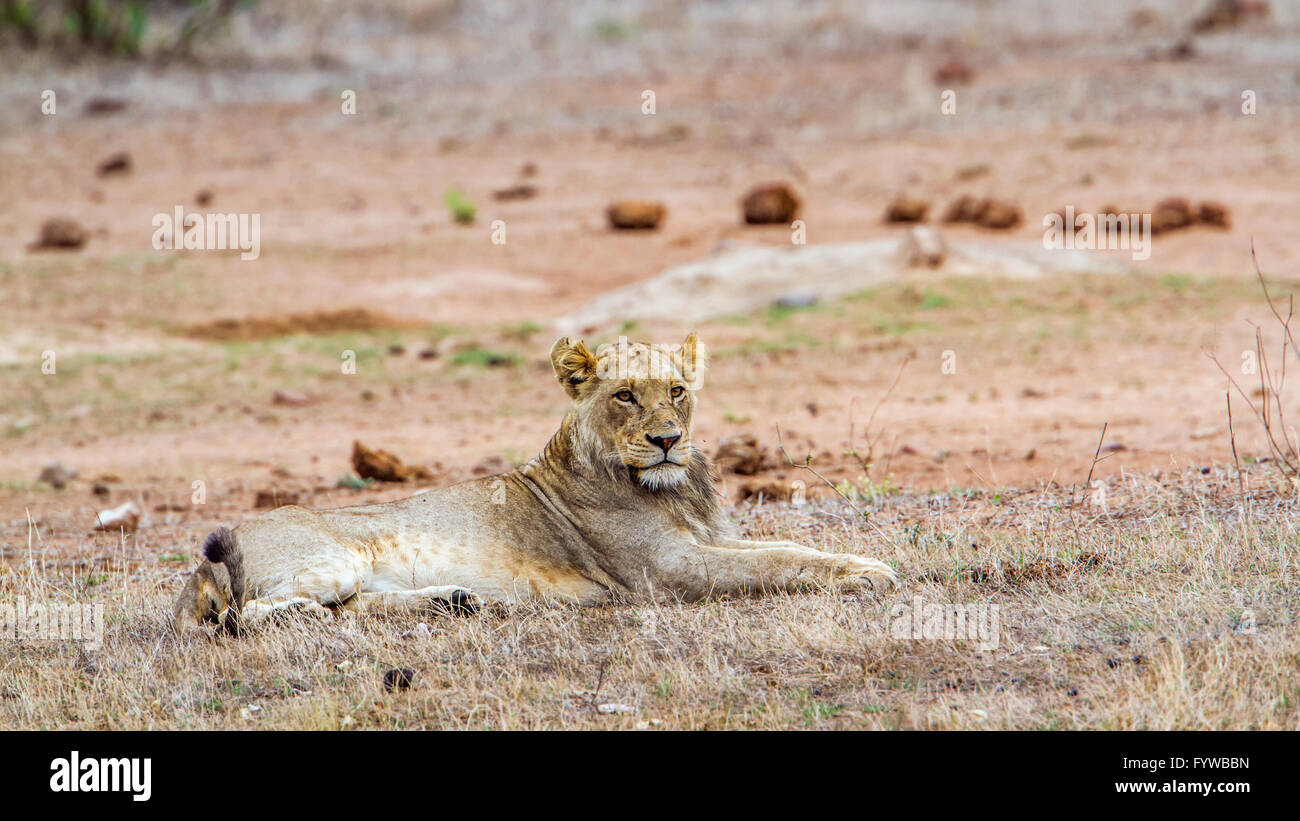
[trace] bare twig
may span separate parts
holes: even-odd
[[[1248,547],[1250,543],[1247,526],[1247,520],[1249,516],[1249,498],[1246,492],[1244,476],[1242,472],[1235,443],[1235,437],[1231,407],[1230,392],[1225,392],[1225,399],[1227,407],[1228,423],[1230,442],[1242,500],[1242,507],[1241,530],[1244,545]]]
[[[1288,296],[1288,314],[1286,319],[1284,320],[1277,309],[1268,291],[1264,277],[1259,267],[1252,237],[1251,248],[1251,254],[1252,264],[1270,309],[1275,317],[1284,329],[1286,340],[1290,342],[1293,351],[1300,357],[1300,346],[1296,342],[1290,328],[1290,323],[1294,315],[1294,299],[1293,295]]]
[[[1085,488],[1090,487],[1094,470],[1097,463],[1105,459],[1100,458],[1100,453],[1108,426],[1108,422],[1104,422],[1095,453],[1084,484]],[[1075,497],[1077,486],[1071,488],[1071,495],[1069,508],[1071,526],[1074,531],[1076,539],[1076,548],[1082,552],[1082,541],[1075,515]]]
[[[1276,377],[1268,361],[1261,328],[1255,324],[1256,351],[1261,402],[1258,408],[1234,377],[1210,351],[1206,353],[1228,380],[1230,384],[1245,401],[1262,425],[1272,458],[1288,478],[1293,478],[1300,474],[1300,440],[1287,422],[1282,400],[1287,374],[1287,348],[1300,357],[1300,349],[1290,325],[1295,316],[1294,297],[1288,297],[1288,312],[1284,318],[1268,289],[1266,281],[1260,269],[1252,240],[1251,252],[1252,264],[1271,312],[1282,329],[1283,336],[1280,369]]]
[[[854,446],[855,430],[853,415],[853,406],[857,398],[850,399],[849,412],[850,429],[849,434],[849,455],[853,456],[858,462],[864,473],[869,478],[873,462],[874,442],[871,432],[872,425],[879,410],[896,388],[906,367],[917,356],[914,349],[902,360],[892,382],[873,408],[864,427],[864,436],[866,436],[867,453],[865,458],[860,455]]]
[[[866,521],[881,537],[888,540],[888,536],[870,518],[870,512],[860,507],[848,496],[819,472],[811,464],[811,454],[806,458],[803,464],[795,462],[785,449],[778,423],[775,427],[778,445],[778,449],[792,467],[809,471],[829,487],[842,498],[859,514],[859,518]]]

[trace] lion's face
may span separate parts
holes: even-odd
[[[693,333],[680,348],[627,342],[601,346],[593,356],[581,341],[559,340],[552,349],[552,362],[558,378],[574,401],[577,412],[579,444],[596,459],[628,467],[643,485],[653,489],[675,485],[687,478],[687,467],[692,457],[692,422],[703,365],[702,347]]]

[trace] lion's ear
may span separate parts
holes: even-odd
[[[703,374],[707,366],[707,358],[706,347],[698,338],[696,332],[691,332],[683,343],[681,355],[681,368],[684,379],[692,384],[692,388],[698,388]]]
[[[595,375],[597,361],[581,340],[575,342],[564,336],[554,343],[551,353],[551,362],[557,378],[571,397],[576,399],[579,394],[579,386]]]

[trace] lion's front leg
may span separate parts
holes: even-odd
[[[346,609],[361,612],[378,612],[383,613],[407,611],[421,613],[447,613],[460,616],[472,615],[478,612],[485,603],[482,598],[468,589],[454,585],[442,585],[411,590],[376,592],[361,592],[343,605]]]
[[[720,538],[714,542],[714,546],[722,548],[745,550],[772,548],[780,547],[807,551],[821,555],[831,555],[795,542],[784,540],[762,541],[734,538]]]
[[[312,598],[304,596],[288,596],[284,597],[267,597],[248,601],[238,610],[233,606],[222,610],[217,617],[217,621],[226,632],[240,634],[290,616],[294,614],[305,614],[320,618],[329,619],[333,617],[332,611]]]
[[[795,590],[807,584],[845,583],[849,584],[897,582],[893,570],[878,560],[847,554],[831,554],[796,545],[789,546],[755,543],[755,547],[678,546],[664,552],[656,559],[657,582],[688,599],[698,599],[713,594],[736,594]]]

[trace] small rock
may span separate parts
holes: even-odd
[[[1209,6],[1192,24],[1193,31],[1204,32],[1234,27],[1255,18],[1264,19],[1270,16],[1271,10],[1267,0],[1214,0]]]
[[[944,63],[936,69],[934,77],[935,83],[942,86],[959,85],[965,85],[971,83],[974,78],[974,70],[965,62],[955,56]]]
[[[493,199],[497,201],[509,201],[529,199],[534,197],[537,193],[536,187],[530,184],[519,184],[500,189],[494,191],[492,195]]]
[[[753,187],[742,199],[741,205],[743,221],[747,224],[789,224],[798,217],[801,203],[794,191],[785,183],[769,183]]]
[[[930,206],[928,202],[905,195],[899,195],[888,205],[885,215],[885,221],[892,223],[907,223],[924,222]]]
[[[1128,19],[1131,26],[1135,28],[1144,28],[1153,26],[1159,22],[1159,15],[1154,11],[1146,7],[1141,7],[1130,14]]]
[[[604,715],[628,714],[635,713],[636,709],[634,706],[617,703],[606,703],[597,705],[597,712]]]
[[[417,639],[426,639],[432,636],[432,630],[428,624],[422,622],[417,624],[414,628],[402,634],[402,638]]]
[[[438,350],[432,347],[425,347],[418,354],[419,359],[424,360],[432,360],[438,358],[439,354]]]
[[[816,294],[806,293],[792,294],[780,297],[773,303],[774,307],[785,309],[798,309],[811,307],[819,303],[820,299]]]
[[[1189,60],[1195,57],[1197,52],[1194,42],[1189,38],[1184,38],[1175,43],[1168,51],[1168,58],[1172,61],[1184,61]]]
[[[130,154],[126,152],[119,152],[108,157],[99,164],[97,171],[98,176],[103,177],[116,174],[125,174],[130,172],[132,168],[132,159]]]
[[[503,472],[507,470],[509,466],[505,459],[499,455],[493,455],[486,458],[472,469],[473,474],[479,476],[495,475]]]
[[[383,681],[383,685],[386,691],[390,692],[403,691],[410,688],[416,676],[415,671],[408,668],[395,668],[389,670],[384,674]]]
[[[120,531],[126,533],[133,533],[138,527],[142,513],[138,505],[133,501],[129,501],[117,507],[102,511],[97,514],[94,529],[102,531]]]
[[[611,228],[619,230],[653,230],[657,228],[666,215],[666,207],[659,202],[634,200],[615,202],[608,207],[607,214]]]
[[[311,404],[311,398],[304,394],[290,391],[276,390],[273,395],[272,400],[273,404],[281,406],[303,406]]]
[[[401,356],[405,354],[405,347],[400,344],[392,344],[388,346],[387,351],[391,356]]]
[[[205,207],[211,204],[213,200],[213,193],[208,189],[202,189],[196,193],[195,198],[196,204],[201,207]]]
[[[76,477],[77,471],[65,468],[60,462],[54,462],[42,468],[37,480],[47,483],[56,489],[63,489],[70,481]]]
[[[107,484],[100,482],[95,482],[92,487],[92,493],[97,496],[106,497],[110,494],[110,489]]]
[[[966,181],[987,175],[992,171],[991,166],[987,163],[978,163],[959,167],[954,176],[957,181]]]
[[[100,97],[92,97],[87,102],[84,109],[87,114],[92,115],[103,115],[121,112],[127,108],[128,104],[126,100],[116,98]]]
[[[911,228],[904,239],[904,256],[909,267],[925,267],[936,268],[942,265],[946,258],[947,250],[946,243],[937,228],[919,225]]]

